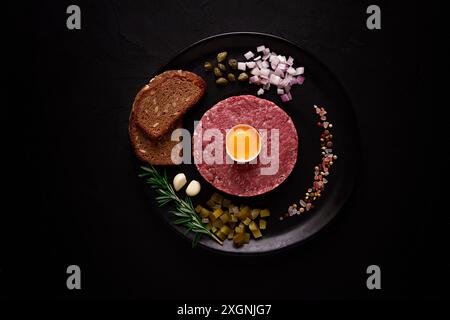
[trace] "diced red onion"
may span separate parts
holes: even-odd
[[[296,67],[297,75],[300,75],[304,73],[304,67],[298,67],[297,69]]]
[[[251,69],[255,67],[256,65],[256,63],[252,61],[246,63],[247,67]]]
[[[267,77],[263,78],[262,75],[259,80],[259,83],[262,85],[268,84],[269,83],[269,79]]]
[[[291,75],[295,75],[297,71],[293,67],[289,67],[287,70],[287,74],[288,73]]]
[[[305,79],[303,76],[298,76],[296,79],[298,84],[302,85]]]
[[[294,59],[291,55],[287,57],[271,51],[262,44],[255,49],[260,54],[255,57],[255,54],[251,51],[249,51],[244,55],[246,59],[252,61],[242,62],[238,62],[238,69],[244,71],[248,68],[252,76],[249,79],[249,83],[263,86],[257,91],[257,95],[262,95],[265,90],[269,90],[271,85],[277,86],[277,93],[283,102],[292,101],[291,86],[304,83],[305,78],[300,75],[304,73],[304,67],[300,67],[294,68]]]
[[[255,75],[255,76],[250,77],[249,80],[250,83],[259,83],[259,77]]]
[[[265,68],[261,69],[260,75],[266,76],[269,77],[270,75],[270,70],[268,69],[263,69]]]
[[[272,73],[280,77],[284,76],[284,72],[280,69],[276,68],[274,72]]]
[[[290,56],[289,57],[286,62],[289,66],[292,66],[294,61],[294,58]]]
[[[271,74],[269,78],[271,84],[278,85],[281,79],[280,77],[274,74]]]
[[[254,53],[252,51],[248,51],[245,55],[244,53],[244,57],[248,60],[254,57]]]
[[[264,45],[259,46],[257,48],[257,52],[261,52],[265,50],[266,49]]]
[[[282,101],[285,102],[291,101],[290,100],[290,99],[288,95],[289,94],[283,94],[280,96]]]
[[[260,75],[260,69],[258,68],[253,68],[250,73],[253,75],[258,76]]]

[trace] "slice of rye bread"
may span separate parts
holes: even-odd
[[[140,160],[153,165],[174,165],[180,163],[173,163],[171,159],[172,150],[179,141],[171,141],[171,135],[172,131],[167,132],[161,139],[157,140],[149,139],[143,131],[137,125],[135,116],[132,112],[129,123],[129,134],[132,146],[136,155]],[[174,128],[182,128],[182,120],[180,119],[175,123]],[[182,157],[182,149],[177,147],[178,153]]]
[[[145,133],[150,139],[159,139],[166,134],[185,113],[200,100],[204,93],[206,88],[206,83],[201,77],[191,72],[179,70],[170,70],[162,73],[151,80],[137,95],[133,104],[133,108],[136,116],[136,123]]]

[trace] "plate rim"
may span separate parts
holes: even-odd
[[[355,137],[355,143],[354,147],[356,162],[353,172],[353,176],[349,190],[342,201],[341,207],[321,226],[312,234],[303,239],[293,242],[282,247],[274,248],[267,250],[251,252],[240,251],[226,251],[206,245],[199,240],[197,246],[209,252],[227,256],[242,257],[261,256],[265,256],[277,254],[288,251],[305,244],[315,238],[330,226],[341,212],[343,207],[347,204],[354,192],[356,182],[361,170],[361,139],[360,132],[355,112],[355,109],[349,95],[337,76],[332,72],[330,68],[308,50],[294,42],[281,36],[267,33],[250,31],[234,31],[232,32],[220,33],[206,37],[194,42],[180,50],[169,58],[157,71],[152,74],[151,78],[164,71],[166,66],[174,62],[177,58],[193,48],[206,42],[220,38],[234,36],[257,36],[274,39],[285,42],[296,47],[318,63],[329,75],[338,86],[344,97],[348,102],[351,115],[354,125]],[[180,231],[166,219],[163,219],[158,213],[159,218],[173,230],[181,238],[189,242],[193,240],[188,235]],[[139,163],[142,163],[135,158]],[[145,185],[146,189],[149,186]]]

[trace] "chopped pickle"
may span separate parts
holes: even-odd
[[[228,226],[224,225],[220,230],[220,232],[225,233],[223,234],[227,235],[232,231]]]
[[[226,235],[220,231],[219,230],[216,234],[218,238],[219,236],[220,240],[224,241],[227,236],[228,235]]]
[[[257,230],[252,231],[252,233],[255,239],[260,238],[262,235],[259,229],[255,229]]]
[[[232,202],[228,199],[225,199],[225,197],[222,201],[222,206],[226,208],[230,207],[231,203]]]
[[[213,213],[213,214],[215,218],[219,218],[223,213],[223,212],[221,208],[218,208],[214,210]]]
[[[266,224],[267,224],[266,220],[262,219],[260,219],[259,222],[259,227],[261,230],[265,230],[266,228]]]
[[[208,200],[206,204],[209,208],[214,210],[215,209],[221,208],[221,205],[216,203],[210,199],[211,200]]]
[[[223,222],[219,219],[217,219],[213,222],[213,226],[219,229],[223,226]]]
[[[234,235],[233,240],[233,241],[236,246],[240,246],[244,244],[246,239],[245,233],[238,233]]]
[[[228,222],[228,220],[229,222],[231,218],[229,214],[227,213],[225,213],[221,215],[220,218],[224,224]]]
[[[206,218],[210,216],[209,215],[211,214],[211,211],[207,210],[207,209],[202,207],[199,213],[202,218]]]
[[[262,216],[262,218],[270,216],[270,212],[269,209],[263,209],[262,211],[261,209],[260,216],[261,218]]]
[[[218,204],[222,204],[223,198],[223,196],[217,193],[213,193],[213,194],[210,199],[212,201]]]
[[[260,230],[265,230],[267,226],[267,222],[264,218],[270,216],[270,209],[265,209],[251,208],[250,206],[242,204],[238,206],[234,205],[230,200],[225,198],[220,194],[215,192],[206,203],[206,207],[199,205],[195,206],[195,211],[201,216],[201,220],[209,231],[215,234],[220,240],[224,241],[227,239],[232,240],[236,246],[241,246],[249,242],[252,235],[255,240],[263,236]]]
[[[257,218],[261,210],[259,209],[252,209],[251,212],[251,217],[253,220]]]
[[[258,230],[258,228],[255,222],[253,221],[251,221],[249,225],[249,229],[252,231]]]

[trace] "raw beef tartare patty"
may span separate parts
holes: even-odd
[[[228,98],[219,102],[205,113],[195,129],[193,138],[194,150],[193,154],[196,165],[201,175],[216,188],[226,193],[239,196],[256,196],[272,190],[282,183],[292,171],[297,160],[298,146],[298,138],[296,129],[290,117],[279,107],[273,102],[250,95],[243,95]],[[260,157],[251,163],[233,163],[226,155],[225,137],[227,130],[238,124],[246,124],[252,126],[260,131],[262,146]],[[208,151],[208,145],[212,145],[215,138],[208,137],[205,133],[206,129],[218,129],[223,135],[223,160],[221,165],[207,160],[216,156],[215,152]],[[272,129],[278,129],[279,152],[277,157],[271,154],[272,144],[272,138],[276,141],[276,130]],[[262,174],[263,167],[266,172]],[[272,162],[268,163],[270,157]]]

